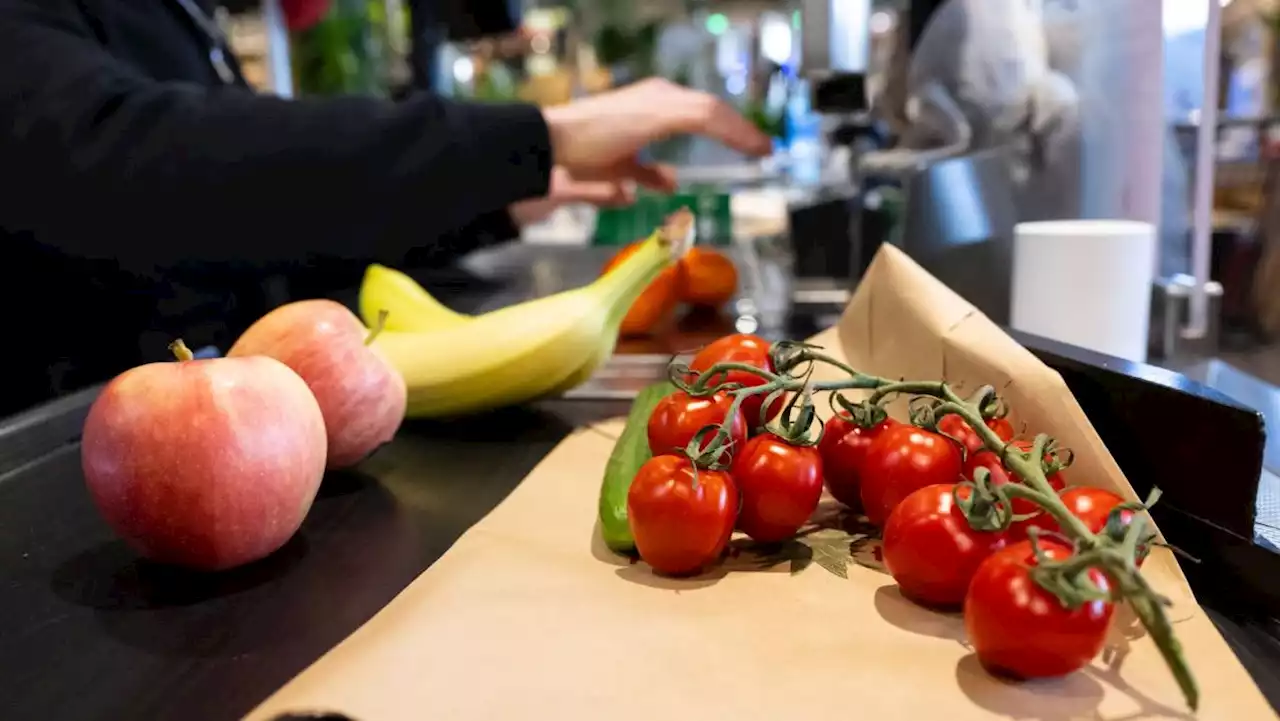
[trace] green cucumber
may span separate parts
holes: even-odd
[[[603,539],[608,548],[617,553],[635,553],[635,543],[629,527],[627,515],[627,499],[630,487],[639,468],[652,457],[647,438],[647,422],[658,402],[677,390],[669,381],[648,386],[640,392],[633,403],[624,428],[616,443],[606,466],[599,501],[599,525]]]

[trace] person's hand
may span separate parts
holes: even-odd
[[[706,136],[749,155],[762,156],[771,152],[772,141],[734,108],[713,96],[658,79],[651,79],[565,105],[546,108],[543,113],[549,128],[555,164],[564,168],[579,180],[634,181],[651,188],[667,191],[675,190],[675,175],[670,169],[642,163],[637,159],[638,152],[650,143],[676,135],[691,134]]]
[[[541,222],[562,206],[578,203],[586,203],[597,206],[622,206],[631,204],[635,200],[634,184],[628,181],[612,180],[579,180],[563,167],[556,166],[552,172],[549,190],[546,196],[513,204],[507,209],[513,222],[520,227]]]

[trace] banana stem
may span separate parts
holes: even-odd
[[[385,330],[387,321],[389,315],[389,311],[385,309],[379,309],[377,316],[376,321],[371,329],[364,342],[365,347],[373,344],[377,337]]]
[[[185,362],[194,360],[194,354],[186,345],[182,339],[178,339],[169,344],[169,350],[175,357],[178,362]]]
[[[587,287],[587,291],[596,297],[608,311],[609,328],[619,325],[631,306],[658,275],[673,262],[661,232],[656,232],[643,242],[639,248],[610,271]]]

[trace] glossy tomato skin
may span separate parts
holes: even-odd
[[[735,484],[728,472],[700,469],[696,470],[688,458],[675,455],[661,455],[650,459],[638,471],[628,493],[628,522],[640,557],[658,573],[675,576],[695,574],[716,562],[724,552],[733,530],[740,498]]]
[[[969,424],[956,414],[947,414],[937,421],[938,432],[950,437],[962,446],[967,454],[975,453],[983,448],[984,444]]]
[[[998,455],[990,450],[981,450],[971,455],[965,462],[963,476],[969,480],[974,480],[974,473],[979,468],[988,469],[991,485],[1003,485],[1011,482],[1018,477],[1005,469]],[[1019,515],[1037,512],[1040,508],[1030,501],[1023,499],[1013,499],[1012,512]],[[1067,486],[1064,474],[1060,471],[1049,475],[1046,479],[1055,491],[1061,491]],[[1011,442],[1013,446],[1022,451],[1029,451],[1032,447],[1032,442],[1019,440]]]
[[[819,448],[822,459],[826,487],[834,498],[850,508],[861,508],[860,492],[867,453],[873,442],[888,429],[902,424],[890,417],[869,428],[864,428],[848,418],[837,415],[827,421]]]
[[[741,453],[735,457],[730,471],[741,495],[742,503],[738,519],[738,528],[755,540],[764,543],[778,542],[792,537],[809,519],[818,505],[823,487],[822,461],[817,447],[792,445],[775,435],[768,433],[750,439]]]
[[[1057,597],[1035,583],[1027,571],[1037,563],[1030,541],[1021,541],[997,552],[981,564],[971,583],[964,604],[964,616],[967,635],[980,661],[989,670],[1017,678],[1029,679],[1064,676],[1086,666],[1103,649],[1114,605],[1105,601],[1091,601],[1075,609],[1066,609]],[[1041,543],[1049,557],[1060,561],[1071,556],[1070,548],[1054,543]],[[1090,570],[1090,577],[1100,589],[1109,590],[1108,579],[1100,571]]]
[[[937,484],[954,484],[959,480],[962,467],[961,449],[953,441],[939,434],[909,424],[900,424],[882,432],[866,451],[860,495],[864,511],[871,523],[881,526],[898,503],[918,489]]]
[[[751,334],[734,334],[720,338],[703,348],[690,363],[691,370],[701,373],[719,363],[738,363],[754,366],[770,372],[774,370],[769,356],[770,344],[764,338]],[[766,394],[756,394],[745,399],[741,406],[749,430],[761,425],[761,412]],[[712,384],[727,383],[739,383],[747,387],[766,384],[765,380],[749,372],[736,370],[710,380]],[[771,406],[770,420],[781,411],[784,402],[780,399]]]
[[[982,562],[1007,544],[1007,532],[986,532],[973,529],[955,502],[956,485],[940,484],[920,489],[907,496],[890,514],[884,528],[882,552],[884,564],[904,596],[924,605],[936,607],[959,607],[964,601],[970,582]],[[959,492],[963,499],[972,492],[970,488],[960,487]]]
[[[620,325],[619,333],[623,336],[646,336],[657,330],[671,318],[679,301],[679,295],[684,282],[683,277],[683,266],[678,263],[663,270],[649,285],[633,303]],[[602,274],[606,274],[631,255],[642,245],[643,241],[628,244],[612,258],[603,269]]]
[[[1002,417],[1000,418],[990,418],[985,421],[986,425],[1003,441],[1007,442],[1013,440],[1015,436],[1015,431],[1011,423],[1007,418]]]
[[[973,454],[986,449],[984,442],[966,421],[957,414],[945,414],[937,423],[938,431],[954,439],[964,447],[966,454]],[[1014,436],[1014,429],[1008,420],[1004,418],[986,420],[986,425],[1003,441],[1007,442],[1012,440]]]
[[[677,452],[685,449],[697,433],[707,426],[722,424],[731,409],[733,399],[728,394],[718,393],[709,397],[694,397],[683,391],[677,391],[659,401],[649,419],[647,429],[650,450],[655,455]],[[737,413],[730,424],[731,453],[741,449],[747,438],[747,426],[742,414]],[[706,438],[702,445],[704,449],[710,438]]]
[[[1086,526],[1094,533],[1101,533],[1105,527],[1112,510],[1126,501],[1120,496],[1104,489],[1084,487],[1074,487],[1062,493],[1060,497],[1071,512],[1083,521]],[[1134,512],[1130,510],[1123,510],[1120,515],[1122,522],[1127,526],[1134,516]]]
[[[848,414],[842,411],[831,417],[824,423],[823,434],[818,446],[820,453],[825,461],[829,452],[843,437],[847,433],[858,426]]]
[[[1102,489],[1077,486],[1062,491],[1059,497],[1070,512],[1083,521],[1090,531],[1096,534],[1104,530],[1110,513],[1117,506],[1125,502],[1123,498],[1113,492]],[[1060,532],[1060,525],[1050,514],[1042,513],[1015,525],[1014,529],[1019,536],[1026,538],[1030,528],[1035,527],[1043,533],[1051,533]],[[1125,510],[1121,512],[1121,518],[1126,527],[1134,516],[1134,511]],[[1139,566],[1143,559],[1138,559]]]

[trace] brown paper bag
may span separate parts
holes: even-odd
[[[666,580],[605,550],[594,527],[600,478],[621,421],[578,430],[553,451],[507,499],[372,620],[248,716],[263,721],[285,711],[339,711],[361,721],[541,719],[616,721],[695,718],[752,721],[847,718],[968,721],[999,719],[1187,719],[1176,684],[1132,615],[1119,611],[1108,648],[1089,668],[1063,679],[1019,684],[998,681],[984,672],[966,645],[961,618],[922,609],[901,598],[892,581],[868,559],[847,561],[813,547],[816,562],[796,572],[788,562],[771,566],[739,558],[698,579]],[[859,369],[882,375],[997,385],[1029,428],[1051,433],[1077,452],[1071,479],[1104,486],[1132,499],[1134,494],[1059,377],[897,250],[886,248],[878,256],[838,326],[815,339]],[[1150,581],[1175,601],[1176,628],[1203,689],[1200,719],[1236,721],[1276,718],[1254,684],[1193,599],[1174,559],[1161,549],[1144,565]]]

